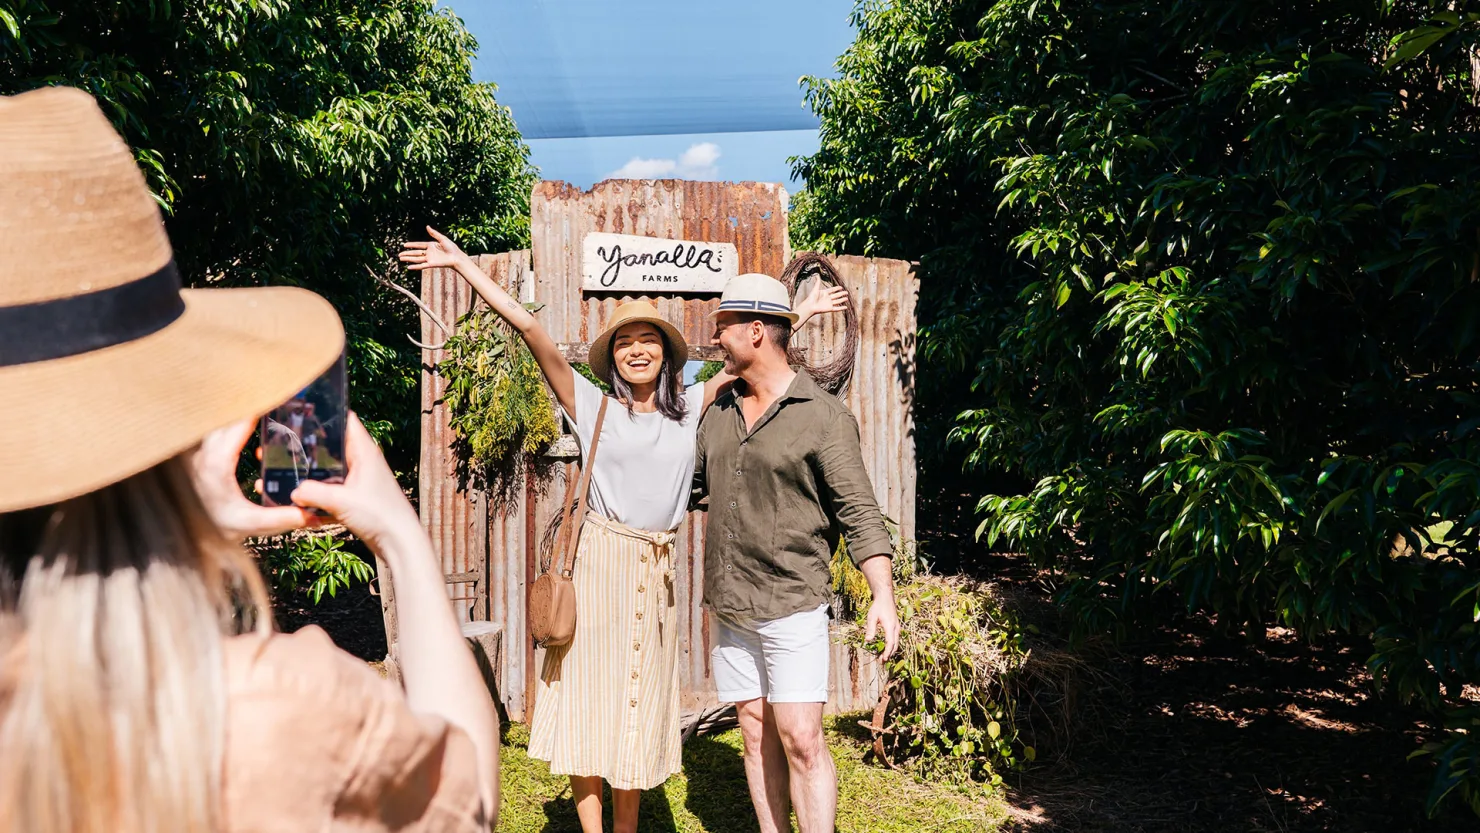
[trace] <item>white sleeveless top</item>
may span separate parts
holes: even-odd
[[[682,394],[688,406],[685,418],[678,423],[657,412],[629,414],[625,406],[613,398],[607,407],[587,508],[630,527],[653,531],[675,530],[686,513],[693,480],[696,435],[704,399],[704,384],[690,385]],[[561,413],[573,426],[583,466],[588,459],[592,432],[603,395],[594,384],[574,370],[576,412],[574,418],[561,407]]]

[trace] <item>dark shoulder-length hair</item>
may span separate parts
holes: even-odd
[[[680,423],[687,416],[687,403],[682,394],[682,366],[674,361],[674,352],[666,334],[659,328],[659,335],[663,345],[663,359],[657,380],[656,410],[666,418]],[[625,405],[629,415],[634,414],[633,395],[630,384],[623,378],[614,359],[609,363],[610,377],[607,381],[618,401]],[[611,337],[614,343],[616,334]]]

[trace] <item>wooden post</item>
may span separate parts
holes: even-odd
[[[486,621],[471,621],[462,624],[462,633],[468,643],[490,692],[495,701],[499,701],[499,692],[502,686],[502,624]]]
[[[387,645],[387,655],[384,661],[387,677],[398,684],[401,682],[397,652],[397,623],[393,580],[387,580],[390,574],[385,564],[377,555],[375,559],[376,575],[373,581],[372,590],[378,590],[376,594],[381,598],[382,612]]]

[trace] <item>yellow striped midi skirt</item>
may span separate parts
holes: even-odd
[[[673,569],[674,532],[639,531],[593,513],[584,522],[572,579],[576,594],[576,629],[569,645],[546,651],[537,683],[529,755],[549,762],[552,774],[603,777],[614,789],[651,789],[681,769],[677,603]]]

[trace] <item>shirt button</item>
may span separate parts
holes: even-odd
[[[631,675],[632,679],[636,680],[637,679],[639,678],[639,672],[634,670]]]
[[[741,470],[737,469],[735,472],[736,476],[740,476],[742,474]]]
[[[726,571],[732,571],[732,565],[730,564],[726,564],[725,567]]]
[[[637,700],[632,698],[629,702],[629,703],[631,707],[636,707],[637,705]]]
[[[636,614],[636,619],[640,620],[643,618],[643,614],[640,610]]]
[[[729,504],[731,508],[736,508],[737,504],[734,500]]]
[[[735,537],[733,533],[727,533],[727,537],[728,539],[732,539]]]
[[[646,555],[645,554],[640,557],[640,561],[645,563],[648,560]]]
[[[634,642],[634,650],[636,651],[640,651],[640,643],[638,642]]]
[[[645,592],[645,585],[639,585],[638,592],[641,593]]]

